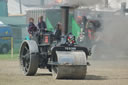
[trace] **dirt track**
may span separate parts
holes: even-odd
[[[91,61],[92,66],[88,67],[88,71],[86,79],[82,80],[54,80],[52,77],[51,73],[50,73],[46,70],[39,70],[36,76],[27,77],[21,74],[23,73],[20,70],[18,60],[13,61],[5,60],[0,60],[0,85],[128,85],[128,60],[120,60],[106,61]]]

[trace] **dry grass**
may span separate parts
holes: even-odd
[[[127,85],[128,81],[128,64],[127,60],[123,60],[103,61],[96,61],[92,60],[91,63],[92,64],[89,68],[88,66],[88,71],[86,79],[82,80],[54,80],[52,77],[51,73],[49,73],[46,69],[40,70],[38,70],[38,72],[36,76],[31,76],[27,77],[23,75],[20,69],[18,60],[9,60],[3,59],[5,60],[0,60],[0,85],[43,85],[41,84],[46,85]]]

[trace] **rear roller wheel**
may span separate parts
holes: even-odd
[[[24,73],[24,75],[28,76],[32,76],[36,74],[38,67],[38,60],[39,62],[38,57],[36,54],[37,53],[32,53],[31,50],[30,45],[29,47],[28,43],[25,42],[25,44],[24,42],[21,48],[20,55],[20,64],[22,69]]]

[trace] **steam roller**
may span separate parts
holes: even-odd
[[[69,6],[61,6],[62,12],[62,21],[64,30],[64,34],[65,35],[61,36],[61,41],[59,41],[59,42],[55,40],[55,37],[53,33],[49,31],[44,30],[46,31],[41,32],[37,35],[33,36],[30,40],[24,40],[21,46],[19,58],[20,60],[20,65],[25,76],[34,76],[36,73],[38,69],[38,68],[45,69],[47,68],[52,74],[53,78],[58,79],[84,79],[86,75],[87,71],[87,67],[88,63],[87,60],[91,53],[90,50],[85,47],[81,47],[77,45],[76,41],[75,36],[68,32],[68,21],[69,11],[71,7]]]

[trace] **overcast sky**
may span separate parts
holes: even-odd
[[[19,14],[20,12],[19,4],[18,1],[20,0],[8,0],[8,6],[9,14],[13,15],[14,14]],[[88,5],[92,4],[90,5],[100,3],[104,0],[69,0],[68,1],[72,3],[70,4],[74,4],[76,1],[77,5],[78,3],[83,5]],[[25,14],[25,10],[29,8],[30,7],[25,6],[28,5],[40,5],[40,0],[22,0],[22,3],[26,5],[22,5],[23,14]],[[119,9],[121,6],[121,2],[124,1],[128,2],[128,0],[109,0],[109,3],[110,7],[117,9]],[[81,3],[80,2],[80,1],[84,1]],[[102,4],[103,6],[103,3]]]

